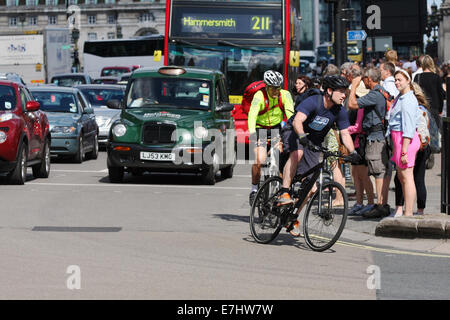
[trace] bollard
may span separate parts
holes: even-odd
[[[450,202],[450,116],[450,77],[446,77],[446,82],[447,91],[446,98],[446,106],[445,115],[447,116],[442,118],[442,137],[441,160],[441,213],[450,214],[450,208],[449,210]]]

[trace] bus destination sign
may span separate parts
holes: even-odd
[[[271,15],[237,15],[227,16],[216,14],[205,14],[199,15],[187,14],[183,14],[181,21],[181,31],[184,33],[210,33],[233,34],[237,33],[240,34],[272,34],[273,30],[272,23],[273,25],[273,19]]]

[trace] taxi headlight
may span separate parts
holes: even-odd
[[[121,137],[125,135],[127,130],[125,125],[120,123],[116,125],[115,125],[112,130],[113,134],[117,137]]]
[[[208,135],[208,130],[205,128],[201,126],[197,127],[196,127],[194,131],[194,136],[198,139],[203,139],[207,137]]]

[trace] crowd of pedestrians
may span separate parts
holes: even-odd
[[[431,153],[429,143],[423,143],[418,129],[421,115],[427,113],[440,128],[446,90],[445,81],[449,75],[450,63],[437,67],[433,58],[428,55],[423,55],[411,61],[399,61],[395,50],[390,50],[385,53],[384,58],[366,65],[348,62],[339,67],[329,63],[323,70],[321,76],[340,75],[350,83],[344,103],[348,113],[350,124],[348,130],[353,140],[356,152],[361,156],[361,162],[352,165],[351,175],[355,188],[356,202],[350,211],[350,215],[356,215],[366,218],[379,218],[389,216],[411,216],[415,214],[424,214],[427,194],[425,180],[426,163]],[[311,94],[311,90],[318,90],[317,80],[313,86],[313,80],[303,75],[298,78],[296,88],[293,93],[296,107]],[[340,144],[339,130],[329,130],[324,143],[331,149],[337,149]],[[337,160],[332,163],[334,179],[345,186],[344,168]],[[394,182],[395,186],[395,209],[391,210],[388,204],[389,187],[393,172],[395,172]],[[375,190],[370,178],[375,180]],[[417,211],[413,210],[417,200]],[[367,203],[363,204],[366,197]]]

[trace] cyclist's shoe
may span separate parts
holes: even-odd
[[[281,206],[293,204],[294,202],[290,196],[289,193],[285,192],[278,198],[277,202],[277,206]]]
[[[257,193],[256,191],[252,191],[249,196],[249,205],[252,206],[255,199]]]
[[[298,220],[294,222],[292,226],[291,230],[289,230],[289,232],[292,236],[297,237],[301,236],[300,235],[300,224]]]

